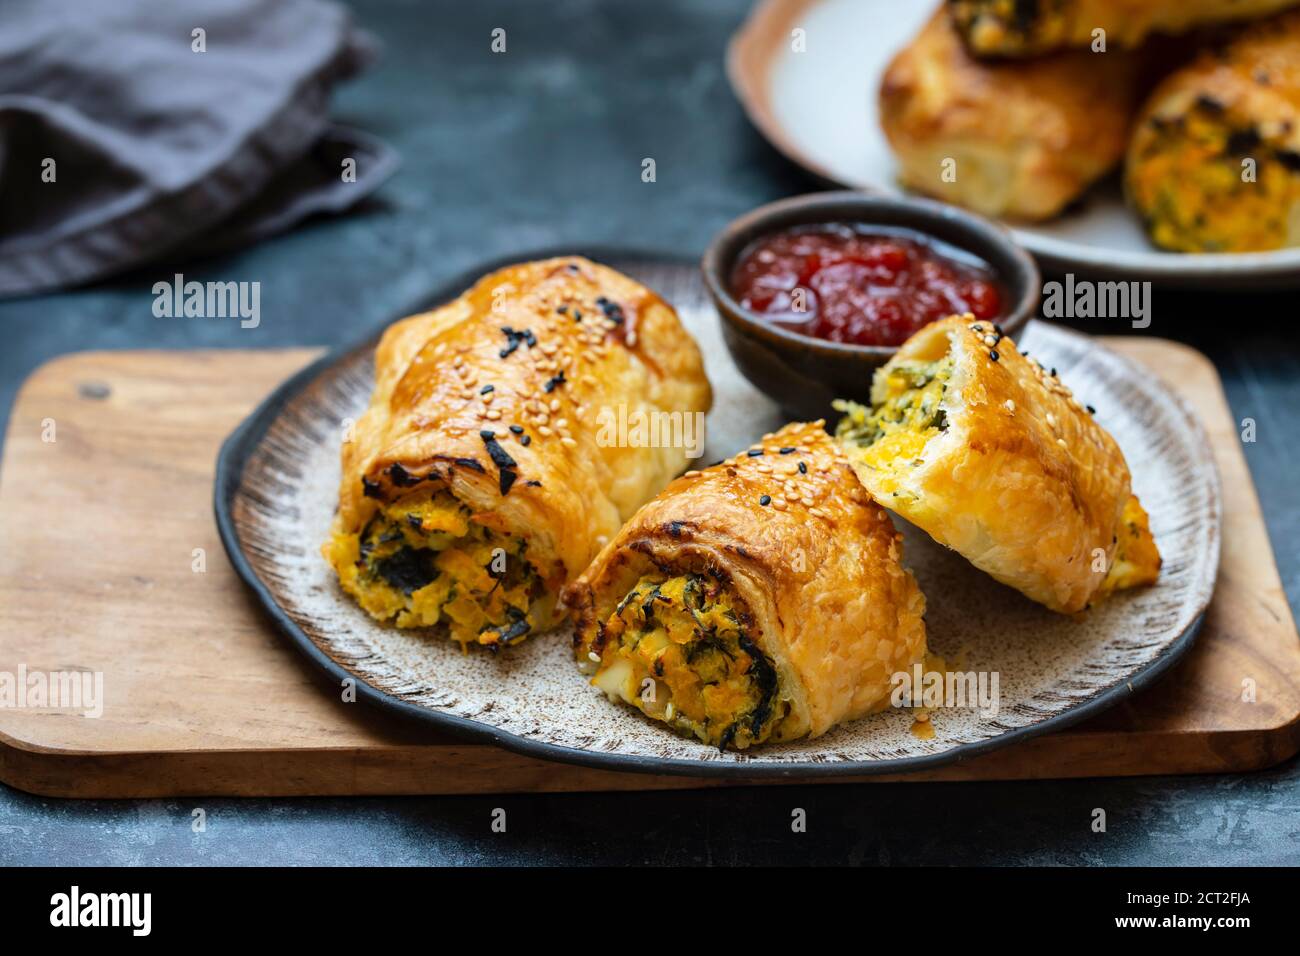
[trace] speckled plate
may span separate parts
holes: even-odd
[[[1214,587],[1220,543],[1220,489],[1204,431],[1185,405],[1139,367],[1076,333],[1033,321],[1023,339],[1036,357],[1055,368],[1125,449],[1165,562],[1158,586],[1117,596],[1079,620],[1055,615],[995,582],[915,529],[905,527],[905,558],[929,598],[927,621],[932,649],[970,670],[999,673],[1001,711],[991,719],[966,708],[935,711],[932,740],[914,735],[910,711],[891,710],[838,728],[815,740],[759,748],[747,754],[725,753],[676,736],[631,709],[611,703],[575,671],[567,631],[537,636],[497,656],[477,651],[466,654],[442,635],[399,630],[374,623],[343,594],[319,552],[336,506],[340,422],[358,416],[369,400],[376,333],[360,345],[320,359],[281,386],[228,439],[219,456],[214,500],[222,539],[236,568],[290,640],[336,680],[357,679],[359,697],[391,710],[529,755],[606,768],[695,775],[800,776],[896,772],[946,763],[1080,720],[1115,703],[1154,679],[1191,645]],[[728,456],[784,422],[776,407],[745,381],[731,361],[695,264],[651,256],[595,250],[585,253],[641,280],[674,304],[702,347],[717,402],[708,419],[706,462]],[[449,284],[428,300],[430,305],[449,300],[500,263],[491,263]]]

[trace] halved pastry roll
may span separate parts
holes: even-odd
[[[337,571],[341,585],[374,618],[408,628],[445,624],[461,644],[509,645],[561,621],[556,599],[632,512],[680,472],[702,439],[699,429],[712,398],[698,349],[671,307],[642,285],[608,268],[580,258],[568,257],[511,266],[485,277],[454,302],[389,327],[376,352],[376,383],[369,406],[343,445],[338,514],[322,553]],[[669,429],[658,443],[625,440],[608,425],[621,414],[633,422],[652,415]]]
[[[970,56],[942,8],[886,68],[879,91],[879,121],[899,163],[899,179],[910,189],[993,216],[1037,220],[1054,216],[1118,163],[1124,154],[1130,124],[1139,104],[1142,84],[1137,58],[1120,50],[1102,54],[1072,51],[1045,60],[986,64]]]
[[[995,325],[966,315],[931,324],[910,338],[874,377],[870,409],[843,401],[836,406],[848,412],[836,430],[860,478],[874,498],[1002,582],[1055,611],[1077,613],[1109,591],[1155,582],[1161,562],[1144,511],[1131,490],[1131,475],[1119,446],[1053,373],[1022,355]]]
[[[722,749],[820,735],[837,724],[883,708],[889,702],[891,674],[908,668],[925,655],[924,599],[911,574],[901,566],[901,540],[885,512],[868,498],[847,460],[819,423],[789,425],[748,451],[704,471],[690,471],[639,511],[571,588],[566,598],[576,611],[575,649],[579,666],[611,699],[624,701],[681,733]]]
[[[1168,76],[1152,94],[1137,123],[1128,153],[1125,181],[1128,197],[1143,219],[1154,244],[1177,251],[1238,252],[1268,250],[1300,245],[1300,10],[1250,26],[1223,47],[1203,52],[1196,61]]]
[[[1300,0],[949,0],[948,8],[957,27],[970,49],[978,55],[1025,56],[1074,47],[1090,47],[1097,29],[1104,30],[1107,43],[1127,47],[1136,46],[1153,33],[1177,34],[1212,24],[1263,17],[1297,4]]]

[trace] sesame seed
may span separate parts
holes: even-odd
[[[764,494],[759,498],[759,502],[761,506],[766,506],[770,504],[772,500],[770,495]]]
[[[1057,444],[1064,448],[1069,448],[1065,440],[1061,438],[1057,438]]]
[[[524,434],[520,439],[520,444],[527,448],[531,443],[531,436]]]
[[[1008,399],[1004,404],[1008,411],[1014,413],[1016,406],[1014,400]]]
[[[509,425],[509,430],[513,433],[517,435],[522,434],[524,430],[522,427],[516,424]]]
[[[1090,405],[1086,405],[1086,409],[1090,415],[1095,415],[1096,411],[1094,407]]]
[[[746,453],[750,457],[759,457],[764,454],[764,450],[760,448],[756,449],[751,449]]]
[[[546,425],[542,425],[537,429],[539,434],[540,434],[544,437],[548,437],[553,434],[552,430]]]
[[[594,662],[599,663],[601,660],[600,656],[596,652],[592,651],[588,655],[589,659]]]
[[[571,437],[565,434],[560,440],[563,445],[571,448],[576,446],[577,442]]]
[[[994,349],[989,352],[989,358],[996,363],[999,359],[999,355],[998,350]]]
[[[689,470],[684,473],[684,477],[691,478],[699,476],[701,472],[697,470]]]
[[[501,419],[501,411],[494,409],[490,409],[485,412],[485,417],[490,420],[495,421]]]
[[[796,449],[792,446],[785,446],[780,449],[779,453],[782,455],[787,455],[793,453]]]
[[[807,474],[807,465],[803,462],[799,462],[798,469],[801,474]]]

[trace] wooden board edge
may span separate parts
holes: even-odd
[[[449,795],[545,792],[604,792],[818,784],[968,782],[1105,778],[1252,772],[1270,768],[1300,753],[1299,719],[1266,735],[1247,730],[1216,735],[1148,733],[1081,733],[1040,737],[974,759],[919,773],[813,778],[705,778],[652,775],[593,769],[523,757],[480,744],[406,745],[375,753],[362,748],[151,752],[147,754],[40,751],[0,744],[0,783],[40,796],[81,799],[152,798]],[[202,779],[201,788],[182,783]]]

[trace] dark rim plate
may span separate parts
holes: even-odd
[[[333,351],[299,371],[270,394],[225,441],[217,458],[214,495],[215,514],[220,536],[232,564],[278,628],[318,669],[337,683],[354,679],[359,698],[388,711],[414,719],[473,741],[491,743],[527,756],[604,769],[704,777],[742,778],[860,776],[920,770],[964,760],[1020,740],[1068,727],[1103,711],[1153,682],[1179,659],[1191,645],[1201,627],[1213,584],[1202,589],[1190,624],[1145,665],[1124,674],[1108,686],[1059,713],[1027,726],[1009,729],[985,739],[959,744],[943,752],[888,759],[784,762],[763,761],[762,749],[735,761],[690,760],[588,750],[533,739],[501,729],[483,721],[446,713],[406,701],[375,687],[323,651],[286,612],[251,563],[237,531],[232,509],[249,459],[284,408],[326,370],[355,353],[373,347],[388,322],[357,343]],[[510,263],[576,252],[571,249],[542,251],[506,257],[475,268],[446,283],[403,315],[427,309],[456,297],[482,275]],[[620,249],[589,249],[575,253],[615,264],[632,261],[694,267],[694,263],[676,255]],[[1213,473],[1211,520],[1217,525],[1219,514],[1218,478]],[[1200,426],[1179,399],[1170,397],[1188,418],[1188,425],[1199,431]],[[1219,542],[1217,529],[1211,537],[1215,569]],[[575,692],[584,688],[575,670]],[[1083,340],[1079,334],[1057,331]]]

